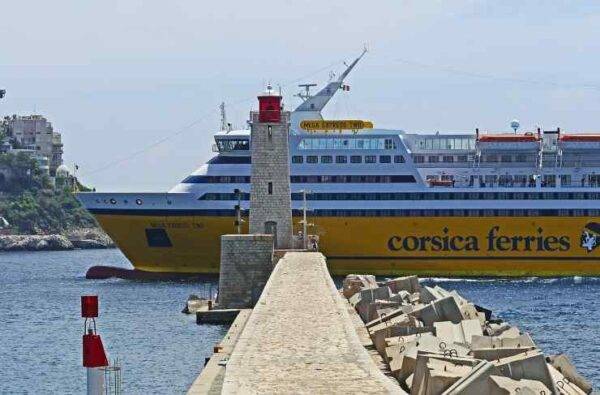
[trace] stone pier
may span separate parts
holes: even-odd
[[[360,342],[345,302],[336,289],[327,269],[325,258],[319,253],[292,253],[287,254],[279,261],[245,327],[227,365],[223,387],[223,394],[270,393],[374,393],[401,392],[399,387],[382,374]]]
[[[356,329],[356,317],[352,317],[353,312],[337,290],[328,272],[325,259],[321,253],[288,252],[277,264],[234,347],[226,365],[222,394],[272,393],[325,393],[329,394],[378,393],[404,393],[399,386],[383,374],[362,344]],[[189,392],[194,393],[194,386],[207,385],[198,379]]]

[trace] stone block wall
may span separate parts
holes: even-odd
[[[276,231],[275,248],[280,249],[292,249],[292,222],[290,184],[289,146],[288,140],[289,134],[289,112],[282,112],[280,123],[264,123],[258,122],[258,117],[252,114],[251,133],[251,154],[252,158],[249,224],[249,234],[263,234],[272,232],[266,224],[274,222]]]
[[[221,235],[221,254],[218,303],[220,308],[252,308],[260,296],[265,285],[271,274],[273,267],[273,235],[253,234],[239,235]]]

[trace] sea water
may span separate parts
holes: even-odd
[[[197,326],[194,317],[180,313],[190,293],[202,294],[217,284],[213,281],[168,281],[86,280],[83,275],[91,265],[131,266],[118,250],[81,250],[60,252],[0,253],[0,393],[36,393],[79,394],[85,392],[85,370],[81,365],[81,337],[83,333],[83,320],[80,316],[80,295],[98,293],[100,300],[100,316],[97,321],[98,329],[111,359],[119,358],[123,368],[123,389],[126,394],[173,394],[184,393],[202,368],[205,358],[211,355],[213,345],[219,342],[227,331],[227,326],[208,325]],[[470,301],[493,310],[495,315],[530,333],[537,344],[547,353],[567,353],[579,371],[594,383],[594,387],[600,386],[600,301],[597,297],[600,290],[600,279],[586,277],[580,280],[530,278],[507,280],[485,279],[455,279],[434,278],[423,280],[425,284],[437,284],[449,290],[455,289]]]
[[[224,326],[211,325],[197,326],[194,316],[180,313],[188,296],[193,293],[202,294],[212,285],[195,281],[135,281],[115,279],[105,280],[85,280],[86,269],[94,265],[131,266],[119,250],[79,250],[58,252],[0,253],[0,393],[63,394],[85,394],[86,373],[82,365],[82,337],[85,323],[81,317],[80,295],[98,294],[100,311],[97,326],[110,359],[119,358],[123,371],[123,391],[129,394],[171,394],[184,393],[203,367],[205,357],[210,356],[214,345],[222,339],[228,328]]]

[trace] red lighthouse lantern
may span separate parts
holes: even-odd
[[[282,97],[274,92],[271,86],[268,86],[265,92],[258,96],[259,104],[259,122],[264,123],[279,123],[281,118],[281,103]]]

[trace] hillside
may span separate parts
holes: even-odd
[[[0,214],[12,225],[14,233],[27,234],[47,234],[64,233],[74,229],[96,227],[96,223],[92,216],[85,210],[77,200],[68,186],[54,188],[48,176],[39,169],[37,162],[25,154],[0,153]],[[82,186],[79,190],[86,190]]]

